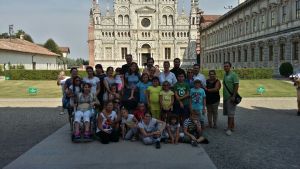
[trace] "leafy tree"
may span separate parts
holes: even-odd
[[[20,35],[23,34],[24,36],[24,40],[26,40],[30,42],[34,43],[33,39],[32,38],[29,34],[25,33],[26,32],[22,30],[18,30],[15,36],[18,38],[20,38]]]
[[[51,39],[48,39],[44,45],[44,47],[51,51],[52,52],[58,54],[62,56],[62,55],[61,51],[60,51],[58,46],[53,39],[49,38]]]
[[[0,39],[8,39],[9,38],[9,34],[7,33],[3,33],[1,34],[0,35]]]
[[[289,62],[284,62],[286,63],[282,63],[279,68],[280,75],[284,76],[285,77],[289,77],[292,73],[293,75],[293,67],[291,63]]]

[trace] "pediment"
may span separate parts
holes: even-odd
[[[140,8],[136,10],[136,13],[149,13],[147,14],[151,13],[155,13],[156,11],[156,10],[147,6]]]

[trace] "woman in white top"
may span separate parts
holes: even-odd
[[[96,135],[100,138],[100,142],[104,144],[108,144],[110,141],[114,142],[118,142],[119,140],[119,132],[118,117],[116,112],[114,111],[113,110],[113,103],[112,101],[108,101],[104,109],[99,115],[97,120],[98,122],[97,131]]]
[[[177,79],[175,75],[175,74],[170,71],[170,62],[168,61],[164,61],[163,65],[164,67],[164,71],[160,73],[159,77],[160,83],[161,85],[164,81],[168,81],[171,85],[172,88],[177,82]]]
[[[89,66],[87,68],[86,66],[86,71],[88,75],[88,76],[83,78],[83,82],[86,83],[88,83],[92,85],[91,89],[91,93],[92,93],[97,96],[100,92],[100,82],[99,78],[94,75],[94,72],[93,67]]]

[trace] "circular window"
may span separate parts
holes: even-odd
[[[141,22],[142,26],[145,27],[149,27],[151,23],[149,19],[147,18],[143,18]]]

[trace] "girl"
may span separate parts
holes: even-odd
[[[180,124],[177,119],[177,116],[173,115],[169,118],[169,123],[167,125],[167,130],[171,144],[178,144],[178,143],[180,136],[180,132],[179,134],[180,128]]]
[[[91,92],[92,93],[97,96],[100,92],[100,82],[99,78],[94,76],[94,72],[93,67],[89,66],[87,68],[86,66],[86,71],[88,75],[88,76],[83,78],[83,82],[86,83],[88,83],[92,85]]]
[[[90,126],[90,119],[93,115],[93,111],[92,110],[96,104],[99,104],[99,102],[94,94],[91,93],[91,86],[89,83],[85,83],[83,86],[83,92],[79,94],[77,98],[77,102],[76,106],[74,106],[75,111],[74,120],[75,131],[74,132],[74,140],[76,140],[80,139],[80,128],[79,130],[81,118],[83,118],[84,122],[84,126],[85,130],[84,135],[84,139],[91,139]],[[77,106],[77,111],[76,109]]]
[[[108,93],[108,95],[107,99],[105,98],[104,102],[111,101],[113,101],[115,99],[120,99],[120,96],[118,92],[117,85],[118,84],[114,84],[110,86],[110,91],[112,92]]]
[[[170,115],[173,110],[174,98],[174,92],[170,90],[170,83],[168,81],[164,81],[163,84],[162,90],[160,92],[160,96],[159,98],[161,110],[161,114],[160,118],[162,121],[166,121],[168,116]]]
[[[158,77],[154,77],[152,81],[152,85],[154,86],[149,86],[146,92],[147,96],[147,103],[150,109],[150,111],[154,118],[159,119],[160,117],[160,108],[159,95],[161,90],[161,86],[159,86],[159,79]]]
[[[147,104],[147,98],[145,94],[146,91],[148,87],[152,85],[152,84],[149,80],[149,75],[147,73],[143,73],[141,77],[141,81],[139,81],[139,83],[135,86],[138,88],[139,92],[139,102],[142,103]]]
[[[96,135],[100,138],[100,142],[104,144],[108,144],[110,141],[114,142],[118,142],[119,140],[119,132],[118,123],[117,114],[114,110],[113,112],[113,103],[110,101],[108,101],[104,109],[100,114],[98,117],[97,121],[98,121],[97,131]]]
[[[121,122],[122,134],[122,138],[126,140],[130,140],[134,141],[137,139],[134,137],[137,133],[137,120],[133,114],[128,114],[128,111],[125,107],[121,108],[121,118],[122,116]]]

